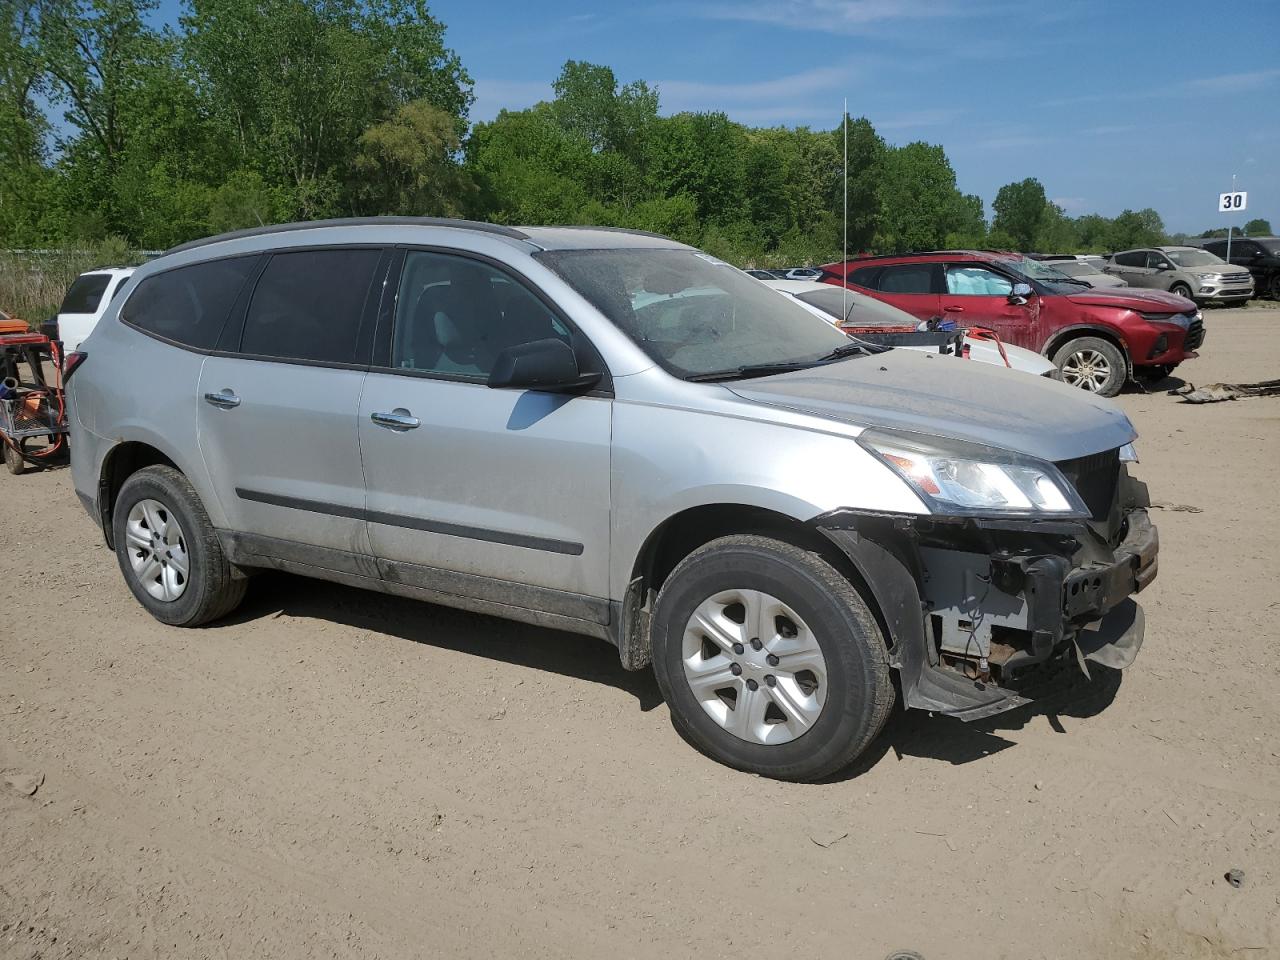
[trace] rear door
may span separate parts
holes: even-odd
[[[1140,287],[1148,286],[1147,251],[1139,250],[1116,254],[1112,259],[1112,263],[1107,272],[1122,278],[1131,286]]]
[[[260,538],[258,549],[297,559],[295,544],[326,548],[333,553],[312,558],[322,565],[340,565],[342,556],[369,554],[366,530],[362,517],[364,490],[356,418],[371,352],[375,281],[390,255],[369,247],[301,249],[271,253],[221,339],[218,350],[206,360],[200,380],[198,427],[200,448],[232,530]]]
[[[940,311],[939,297],[941,265],[933,263],[908,263],[904,264],[893,264],[882,267],[874,278],[876,297],[910,314],[918,320],[926,320],[938,316]]]
[[[970,261],[946,264],[944,277],[945,291],[940,298],[944,317],[968,328],[981,327],[994,330],[1002,340],[1036,351],[1039,347],[1038,327],[1040,299],[1034,292],[1023,304],[1012,300],[1015,279],[986,265]]]
[[[366,480],[370,538],[383,575],[390,580],[603,623],[607,621],[610,478],[611,397],[604,391],[575,395],[488,388],[485,381],[504,347],[554,337],[571,343],[584,368],[601,363],[591,347],[537,290],[503,266],[456,251],[408,249],[394,285],[393,321],[380,323],[375,365],[367,380],[359,411],[359,435]]]

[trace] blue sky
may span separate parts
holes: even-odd
[[[567,58],[610,65],[622,82],[643,78],[660,89],[663,111],[720,110],[752,125],[838,126],[843,96],[854,116],[866,115],[893,144],[920,139],[944,145],[964,191],[979,194],[989,206],[1001,184],[1033,175],[1068,213],[1118,214],[1124,207],[1158,209],[1170,230],[1198,231],[1227,222],[1216,210],[1217,193],[1229,189],[1233,172],[1249,195],[1248,217],[1265,216],[1280,230],[1280,2],[1210,3],[1199,0],[1056,0],[691,0],[681,3],[595,3],[578,0],[435,0],[431,10],[447,25],[447,38],[477,83],[473,119],[490,119],[502,108],[521,108],[550,96],[550,84]]]

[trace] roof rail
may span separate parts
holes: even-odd
[[[575,225],[561,224],[551,225],[527,225],[521,229],[573,230],[610,232],[633,235],[665,240],[671,240],[671,237],[658,233],[636,229],[612,226],[599,226],[579,224]]]
[[[223,241],[319,228],[361,226],[404,226],[449,227],[490,233],[521,240],[527,240],[529,236],[516,228],[495,224],[461,219],[426,217],[392,216],[377,216],[356,218],[339,218],[268,225],[228,232],[178,245],[164,251],[163,255],[194,249]]]

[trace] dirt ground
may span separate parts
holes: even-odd
[[[228,623],[186,633],[155,623],[133,599],[73,494],[68,470],[0,479],[0,957],[239,958],[383,957],[712,957],[738,954],[881,959],[894,950],[915,950],[928,959],[1280,957],[1280,688],[1275,490],[1280,457],[1280,397],[1192,407],[1163,394],[1126,393],[1119,401],[1139,427],[1140,476],[1150,483],[1162,544],[1160,575],[1144,597],[1148,639],[1133,669],[1086,684],[1078,697],[972,724],[899,712],[859,767],[827,784],[799,786],[744,776],[707,761],[676,737],[651,675],[622,672],[613,649],[595,641],[276,574],[255,578],[245,607]],[[1211,310],[1204,356],[1177,371],[1198,384],[1280,377],[1280,310]],[[1223,878],[1232,867],[1245,872],[1239,889]]]

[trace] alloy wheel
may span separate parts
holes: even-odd
[[[128,515],[125,531],[131,569],[140,584],[153,599],[165,602],[177,601],[188,587],[190,562],[185,537],[176,517],[165,505],[153,499],[143,499],[134,504]]]
[[[1064,363],[1061,370],[1062,378],[1065,383],[1093,392],[1101,391],[1113,373],[1109,360],[1099,351],[1085,349],[1073,353]]]
[[[794,610],[777,598],[758,590],[737,589],[719,592],[699,605],[686,625],[682,645],[683,672],[693,694],[707,714],[726,731],[747,742],[772,745],[789,742],[803,735],[817,722],[826,700],[827,670],[825,658],[813,632]]]

